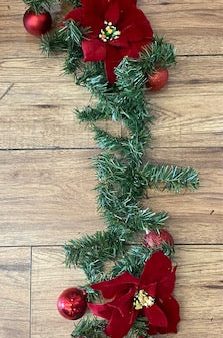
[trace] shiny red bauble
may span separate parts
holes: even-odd
[[[26,30],[28,32],[33,35],[38,36],[40,36],[46,33],[51,29],[52,25],[52,20],[51,16],[49,12],[46,12],[38,14],[29,9],[25,12],[23,19],[23,23]]]
[[[150,90],[154,91],[158,91],[160,90],[167,84],[169,76],[169,73],[167,69],[157,69],[154,74],[150,75],[146,84],[147,87],[151,89]]]
[[[60,314],[67,319],[71,320],[75,320],[80,318],[85,314],[87,306],[87,303],[86,292],[78,288],[70,288],[65,290],[60,294],[60,295],[57,302],[57,307]]]
[[[162,245],[168,244],[166,245],[172,246],[174,245],[174,241],[172,235],[166,230],[164,229],[158,230],[160,231],[153,230],[146,234],[144,238],[144,245],[153,249],[160,248],[162,247]]]

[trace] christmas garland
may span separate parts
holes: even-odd
[[[93,162],[97,172],[98,183],[97,188],[99,209],[105,220],[108,229],[70,241],[65,245],[66,265],[83,268],[89,283],[79,288],[66,289],[58,298],[58,309],[64,317],[75,320],[83,316],[88,308],[89,314],[76,324],[72,336],[91,338],[151,337],[151,335],[177,332],[177,325],[180,319],[178,303],[172,295],[175,282],[175,269],[172,259],[174,252],[173,238],[167,230],[163,229],[168,216],[166,212],[155,212],[147,208],[143,208],[141,201],[147,189],[153,188],[178,192],[185,188],[196,189],[199,184],[198,173],[193,169],[145,162],[144,153],[151,141],[150,128],[153,118],[147,92],[161,89],[168,81],[168,68],[175,64],[175,52],[173,46],[154,34],[150,23],[144,14],[137,6],[135,0],[77,0],[69,1],[73,8],[50,34],[45,34],[51,27],[53,21],[49,12],[57,1],[43,0],[24,0],[29,7],[24,16],[24,25],[27,31],[35,35],[42,35],[42,50],[47,53],[66,53],[64,68],[65,73],[73,74],[77,84],[86,87],[97,99],[95,106],[87,106],[80,110],[75,110],[80,122],[88,122],[98,145],[104,152],[95,158]],[[128,135],[124,137],[115,137],[97,126],[97,120],[112,120],[120,122],[128,129]]]

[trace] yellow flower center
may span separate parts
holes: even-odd
[[[139,292],[135,295],[133,303],[135,309],[138,310],[144,309],[142,308],[144,307],[150,307],[154,305],[155,304],[155,300],[152,296],[148,295],[148,293],[143,290],[139,290]]]
[[[119,38],[121,34],[121,32],[110,22],[104,21],[105,27],[104,29],[101,29],[101,31],[99,35],[99,38],[104,42],[106,42],[114,40]]]

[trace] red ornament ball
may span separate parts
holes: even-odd
[[[164,244],[168,244],[166,245],[172,246],[174,245],[174,241],[172,235],[166,230],[162,229],[158,231],[154,230],[150,231],[149,233],[145,235],[144,240],[144,244],[148,247],[152,248],[153,249],[159,248]]]
[[[85,314],[87,306],[87,303],[86,292],[78,288],[69,288],[65,290],[60,294],[60,295],[57,302],[57,307],[60,314],[67,319],[71,320],[75,320],[80,318]]]
[[[146,86],[152,90],[153,91],[158,91],[160,90],[167,84],[169,76],[169,73],[167,69],[158,69],[154,74],[150,75],[146,84]]]
[[[44,34],[50,30],[52,26],[52,20],[51,16],[49,12],[45,12],[40,14],[36,14],[36,13],[29,9],[25,12],[23,19],[23,23],[26,30],[29,33],[36,36],[40,36]]]

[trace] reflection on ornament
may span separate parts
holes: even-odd
[[[29,8],[25,13],[23,19],[23,23],[26,30],[29,33],[36,36],[40,36],[46,33],[51,29],[52,25],[52,20],[51,16],[49,12],[45,12],[40,14],[37,14],[32,11]]]
[[[85,314],[87,306],[87,302],[86,295],[85,291],[82,290],[77,288],[70,288],[65,290],[64,290],[59,297],[57,303],[57,307],[60,314],[67,319],[71,320],[75,320],[80,318]]]

